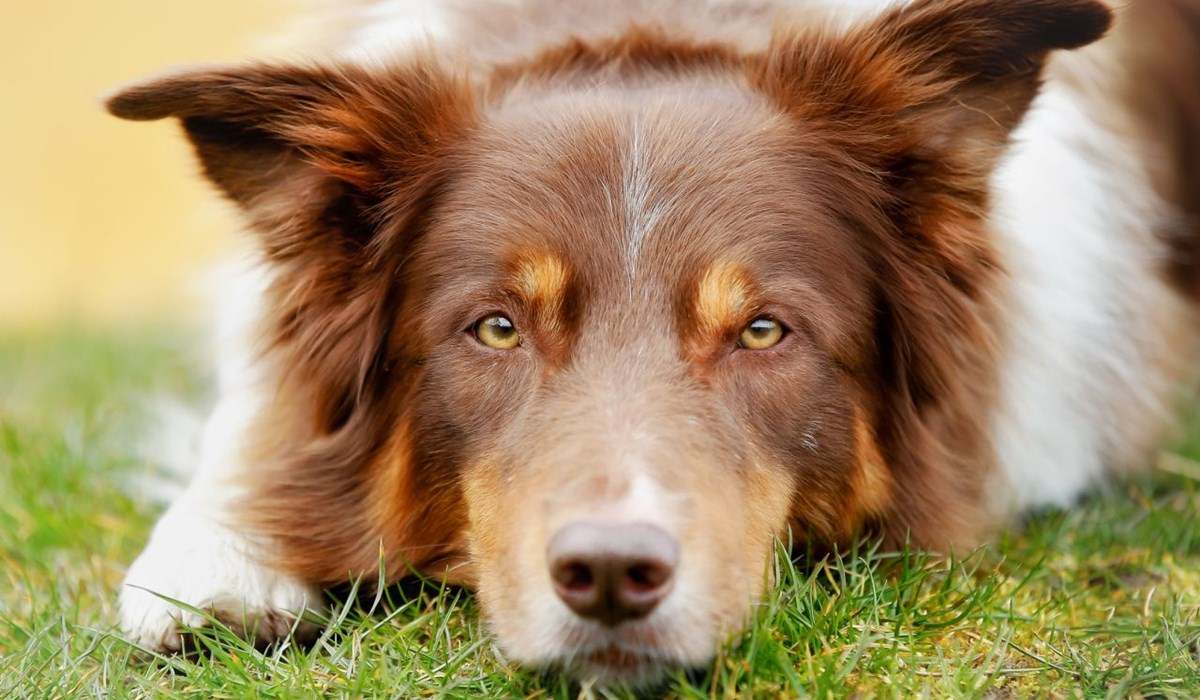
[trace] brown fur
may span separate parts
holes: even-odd
[[[872,266],[879,278],[876,365],[861,388],[864,410],[879,423],[873,428],[897,484],[892,506],[880,524],[894,545],[907,537],[927,546],[972,542],[986,524],[977,508],[989,454],[983,417],[992,400],[996,313],[993,289],[999,270],[983,223],[987,208],[987,176],[1008,135],[1034,96],[1047,50],[1091,41],[1106,29],[1109,15],[1101,6],[1086,3],[1009,3],[1003,6],[1010,35],[998,33],[989,13],[1002,8],[974,3],[917,3],[848,38],[823,42],[808,36],[780,38],[757,80],[807,126],[830,122],[829,133],[847,133],[846,142],[826,145],[849,178],[855,170],[879,173],[878,190],[865,189],[861,179],[840,181],[832,188],[842,197],[857,193],[847,211],[871,217],[852,222],[871,237],[865,248],[878,255]],[[1029,18],[1044,24],[1021,28]]]
[[[1160,232],[1168,244],[1167,273],[1174,284],[1191,297],[1200,300],[1200,4],[1194,0],[1140,0],[1128,6],[1121,18],[1126,50],[1122,60],[1129,76],[1127,104],[1133,106],[1135,119],[1141,131],[1139,140],[1151,150],[1147,162],[1157,164],[1152,170],[1151,179],[1164,200],[1179,207],[1181,213],[1169,229]]]
[[[502,640],[523,634],[517,609],[549,538],[567,516],[634,489],[624,465],[635,459],[688,502],[678,539],[711,591],[708,613],[722,628],[735,625],[758,590],[774,537],[791,527],[799,537],[836,543],[866,528],[895,543],[940,548],[974,542],[986,526],[980,499],[993,459],[984,423],[994,398],[1000,272],[986,222],[990,170],[1036,92],[1047,53],[1088,43],[1106,31],[1110,13],[1091,0],[923,0],[847,35],[811,28],[780,28],[772,39],[744,31],[721,42],[720,16],[677,33],[634,21],[561,36],[559,41],[479,48],[469,75],[456,75],[426,56],[383,69],[258,67],[189,73],[130,89],[109,102],[114,113],[131,118],[181,117],[210,177],[247,212],[275,270],[265,352],[279,389],[264,416],[243,512],[246,526],[280,544],[278,566],[320,583],[373,572],[382,552],[389,580],[416,568],[474,582]],[[501,353],[472,342],[470,324],[496,311],[510,315],[522,332],[522,346]],[[778,346],[754,353],[735,349],[738,330],[760,313],[780,319],[790,332]]]

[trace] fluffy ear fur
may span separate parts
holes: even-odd
[[[880,396],[871,421],[900,490],[880,525],[894,544],[909,536],[924,546],[944,546],[953,536],[970,543],[970,525],[986,521],[974,509],[990,452],[984,418],[992,401],[996,344],[994,296],[1000,263],[986,229],[989,177],[1009,137],[1037,94],[1045,61],[1052,50],[1078,47],[1101,37],[1111,22],[1111,12],[1096,0],[918,0],[848,33],[806,32],[779,34],[752,80],[795,120],[799,142],[824,144],[830,190],[857,197],[840,212],[871,254],[877,279],[877,374],[862,378],[864,395]]]
[[[427,205],[428,195],[446,175],[449,150],[460,145],[475,116],[474,91],[466,81],[439,69],[431,59],[391,67],[252,65],[201,70],[156,79],[124,89],[107,100],[108,109],[116,116],[137,121],[179,117],[209,178],[248,215],[269,261],[280,263],[272,300],[274,344],[292,352],[288,365],[307,382],[327,385],[316,394],[331,402],[317,419],[325,427],[345,421],[347,408],[360,400],[364,381],[385,334],[394,267],[387,264],[405,254],[413,222]]]
[[[272,355],[272,405],[255,431],[251,451],[255,463],[238,516],[250,530],[279,542],[282,554],[274,564],[312,580],[341,580],[349,568],[373,571],[383,542],[393,569],[441,557],[454,538],[451,526],[424,515],[438,503],[433,496],[413,496],[420,486],[400,446],[388,447],[401,432],[395,392],[412,391],[412,362],[389,344],[402,299],[396,278],[419,231],[419,220],[450,173],[453,151],[462,147],[475,120],[474,87],[439,69],[431,59],[388,68],[255,65],[197,71],[162,78],[122,90],[107,102],[112,114],[135,121],[179,117],[209,178],[247,214],[274,273],[262,329]],[[372,463],[379,458],[388,462],[391,498],[411,500],[411,507],[390,503],[421,526],[388,529],[368,512]]]
[[[1099,0],[920,0],[891,10],[877,20],[840,37],[785,32],[776,37],[759,79],[773,95],[799,116],[856,122],[886,114],[897,124],[919,131],[926,147],[942,151],[970,151],[969,157],[992,162],[1036,95],[1046,58],[1052,50],[1077,48],[1100,38],[1111,24],[1112,12]]]
[[[126,88],[106,101],[111,114],[134,121],[179,117],[196,150],[207,176],[250,216],[270,256],[287,258],[318,242],[341,244],[336,237],[369,238],[380,214],[406,215],[439,176],[442,151],[472,124],[474,109],[472,94],[466,82],[438,69],[434,61],[418,61],[380,71],[354,65],[311,67],[263,64],[201,70],[164,77]]]

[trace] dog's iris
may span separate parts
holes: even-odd
[[[494,349],[505,350],[516,347],[520,341],[520,336],[513,322],[507,317],[501,314],[492,314],[483,318],[474,325],[474,334],[477,340],[486,346]]]
[[[780,342],[784,335],[783,326],[777,321],[769,317],[760,317],[754,320],[743,329],[739,338],[739,347],[751,350],[763,350],[771,348]]]

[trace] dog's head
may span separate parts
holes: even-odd
[[[109,101],[113,113],[132,119],[181,118],[210,177],[246,212],[275,271],[270,331],[280,387],[265,415],[261,475],[247,517],[282,544],[283,565],[322,581],[372,569],[381,544],[394,574],[409,566],[472,583],[504,650],[528,664],[561,663],[600,678],[644,681],[666,663],[701,664],[746,616],[766,584],[775,539],[787,533],[829,544],[865,531],[935,546],[972,538],[988,449],[983,425],[989,393],[996,260],[984,226],[988,177],[1009,135],[1033,99],[1048,51],[1090,43],[1106,30],[1110,13],[1092,0],[923,0],[850,32],[784,30],[758,55],[643,31],[546,52],[483,76],[454,73],[429,55],[394,67],[251,67],[193,72],[130,88]]]

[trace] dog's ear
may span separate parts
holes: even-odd
[[[1112,22],[1112,12],[1099,0],[918,0],[894,9],[848,33],[781,33],[776,37],[758,79],[786,107],[804,118],[832,120],[851,128],[874,118],[902,128],[929,148],[941,151],[969,151],[968,157],[992,161],[1037,94],[1047,57],[1053,50],[1078,48],[1099,39]]]
[[[881,526],[894,544],[907,539],[939,547],[955,536],[970,540],[971,527],[988,519],[971,505],[980,502],[976,478],[989,436],[985,407],[994,404],[992,378],[998,340],[993,331],[994,292],[1001,269],[987,221],[991,175],[1010,137],[1036,96],[1050,52],[1082,46],[1102,36],[1112,20],[1111,11],[1097,0],[916,0],[848,31],[783,30],[750,77],[796,124],[798,158],[821,159],[822,183],[839,198],[833,206],[870,256],[876,274],[878,375],[863,379],[866,395],[878,396],[879,406],[873,427],[897,484],[893,506]]]
[[[433,496],[418,491],[405,449],[385,447],[396,435],[399,407],[416,384],[409,378],[419,365],[389,343],[402,305],[402,272],[420,216],[450,174],[451,162],[475,122],[475,92],[469,81],[423,59],[406,65],[312,67],[257,65],[192,71],[125,88],[107,101],[114,115],[133,120],[180,119],[209,178],[246,213],[274,270],[265,301],[261,332],[274,356],[265,366],[279,369],[260,414],[272,418],[253,439],[256,467],[239,515],[247,526],[278,541],[285,554],[274,565],[336,581],[354,560],[371,571],[383,541],[430,558],[443,553],[452,537],[439,529],[452,509],[420,520],[420,516],[455,495],[450,487]],[[390,455],[387,497],[412,499],[411,510],[389,502],[388,509],[405,514],[396,531],[385,530],[363,513],[369,468],[384,450]]]
[[[380,214],[405,213],[438,176],[443,153],[471,123],[474,107],[466,82],[438,69],[433,62],[414,62],[410,65],[376,69],[355,65],[317,67],[260,64],[194,70],[127,87],[107,99],[107,109],[118,117],[134,120],[180,119],[207,175],[232,201],[249,214],[253,226],[262,234],[268,255],[287,257],[308,242],[346,237],[363,238]]]
[[[395,315],[396,278],[419,219],[438,184],[448,179],[452,151],[461,147],[475,120],[474,89],[467,80],[426,60],[391,66],[299,66],[256,64],[198,70],[157,79],[119,91],[106,104],[115,116],[136,120],[179,118],[209,178],[244,211],[276,273],[269,291],[263,333],[287,354],[281,364],[314,399],[317,423],[330,432],[348,421],[368,389],[383,391],[390,383],[368,381],[382,363],[385,341]]]

